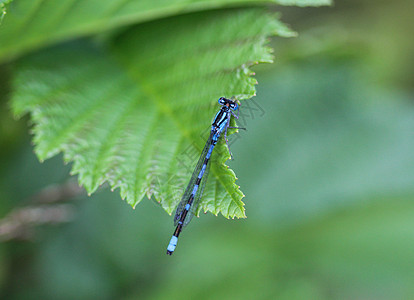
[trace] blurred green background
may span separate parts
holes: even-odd
[[[69,174],[70,166],[64,166],[61,155],[40,164],[33,152],[28,131],[28,117],[15,122],[8,108],[9,93],[7,83],[0,86],[1,119],[0,220],[0,299],[336,299],[414,299],[414,289],[414,113],[413,91],[414,43],[412,36],[412,1],[371,1],[342,1],[329,8],[281,8],[283,19],[301,34],[295,39],[276,38],[272,42],[276,57],[275,64],[255,67],[259,83],[255,100],[242,106],[242,120],[248,128],[231,146],[236,160],[229,162],[239,178],[238,182],[245,194],[247,220],[228,220],[208,214],[194,220],[182,236],[176,252],[171,258],[164,253],[173,229],[172,219],[153,201],[144,201],[134,210],[115,193],[103,189],[90,197],[77,192],[59,207],[62,219],[56,224],[30,225],[15,237],[6,235],[14,211],[33,206],[40,193],[50,194],[54,186],[73,186]],[[0,68],[1,83],[10,81],[6,65]]]

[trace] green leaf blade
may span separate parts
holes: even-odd
[[[298,1],[274,0],[261,1],[255,0],[230,0],[212,1],[202,0],[182,1],[178,0],[157,2],[146,0],[137,1],[133,0],[85,0],[81,1],[65,0],[56,1],[52,0],[21,0],[10,3],[10,13],[4,21],[0,30],[0,62],[13,59],[31,50],[74,38],[92,35],[117,29],[128,25],[135,24],[184,13],[214,9],[225,7],[235,7],[257,5],[268,3],[287,5],[313,6],[330,4],[328,0],[302,0]]]
[[[248,99],[255,94],[255,79],[251,77],[250,65],[272,60],[269,49],[265,45],[267,36],[274,34],[281,25],[271,16],[259,9],[246,9],[187,15],[144,24],[127,31],[114,41],[108,49],[83,41],[41,52],[21,61],[15,82],[16,92],[12,101],[14,113],[19,116],[27,112],[32,114],[35,150],[41,161],[63,151],[65,161],[73,163],[72,174],[78,174],[79,181],[90,194],[107,181],[113,189],[119,188],[121,197],[135,207],[145,196],[155,198],[168,213],[172,213],[180,199],[208,134],[212,118],[219,107],[216,101],[221,96],[236,96],[240,99]],[[243,194],[235,183],[235,173],[224,164],[229,157],[225,142],[221,140],[213,153],[211,170],[199,211],[220,213],[227,218],[245,218]]]

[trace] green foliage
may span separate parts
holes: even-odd
[[[79,174],[79,182],[91,193],[108,180],[112,189],[120,188],[121,196],[134,207],[145,196],[155,198],[167,212],[171,213],[178,202],[189,177],[194,163],[204,144],[206,136],[199,136],[207,130],[218,105],[210,101],[224,95],[245,99],[253,96],[255,80],[250,77],[251,73],[248,66],[254,63],[271,61],[270,49],[264,46],[266,36],[273,34],[288,36],[292,34],[285,26],[261,10],[249,9],[192,14],[146,23],[132,28],[115,38],[108,47],[98,47],[85,40],[38,53],[20,61],[14,86],[13,109],[18,116],[30,111],[34,125],[35,152],[42,161],[62,151],[66,162],[73,161],[72,174]],[[243,195],[235,183],[235,175],[224,163],[228,156],[223,140],[212,158],[213,163],[201,208],[216,214],[221,213],[226,217],[244,217]],[[195,154],[192,158],[188,160],[188,152]]]
[[[237,156],[237,174],[249,200],[247,204],[249,217],[241,222],[230,222],[207,215],[199,220],[181,238],[179,249],[173,261],[164,253],[171,225],[168,216],[146,201],[135,211],[114,201],[112,193],[100,192],[78,202],[76,217],[72,222],[56,229],[38,228],[39,243],[30,243],[33,255],[24,269],[29,279],[22,288],[20,270],[13,269],[4,275],[16,298],[24,292],[37,299],[73,298],[180,299],[184,293],[190,299],[255,299],[259,288],[263,299],[412,299],[414,294],[412,279],[414,275],[414,242],[409,237],[414,235],[414,159],[413,154],[414,107],[411,94],[368,84],[370,79],[360,78],[360,68],[350,56],[340,59],[334,52],[294,62],[281,63],[270,72],[259,72],[259,93],[255,100],[265,111],[265,116],[247,120],[250,131],[231,147]],[[59,156],[38,165],[26,143],[25,151],[21,151],[0,182],[11,199],[19,199],[50,182],[57,183],[65,177]],[[3,257],[19,259],[22,252],[7,250]],[[177,274],[191,285],[177,286]],[[214,287],[206,294],[206,287]]]
[[[73,162],[72,174],[78,174],[79,181],[90,194],[107,181],[113,189],[120,188],[121,197],[134,207],[144,196],[155,198],[167,212],[171,213],[178,202],[206,137],[202,136],[218,106],[211,101],[221,96],[235,96],[240,100],[251,98],[255,93],[253,74],[249,67],[254,64],[272,61],[271,49],[264,45],[270,35],[293,36],[293,32],[273,16],[258,8],[215,10],[204,12],[199,10],[236,5],[233,0],[215,2],[199,0],[184,4],[180,1],[167,1],[156,6],[150,1],[60,1],[58,7],[54,1],[31,0],[14,2],[13,11],[0,34],[0,60],[6,61],[28,51],[74,37],[103,33],[93,40],[84,39],[47,49],[20,59],[16,65],[12,107],[18,117],[30,112],[33,124],[35,151],[41,161],[63,151],[65,162]],[[213,155],[211,172],[200,209],[233,218],[244,217],[243,194],[235,183],[235,173],[224,164],[229,155],[222,142]],[[326,5],[326,1],[294,1],[289,4],[308,5]],[[199,12],[160,19],[158,18],[192,11]],[[245,5],[258,5],[258,1],[241,1]],[[274,3],[287,4],[283,1],[268,1]]]
[[[234,146],[238,159],[245,162],[236,170],[247,197],[254,195],[253,201],[259,202],[254,212],[249,206],[249,219],[277,220],[277,226],[284,227],[351,206],[364,204],[387,199],[392,202],[394,198],[414,199],[414,158],[410,149],[414,148],[414,139],[412,135],[414,128],[414,105],[409,97],[392,93],[381,87],[373,87],[355,66],[355,59],[344,53],[340,58],[337,52],[324,52],[313,59],[297,57],[284,64],[282,72],[260,76],[260,88],[257,100],[266,110],[266,115],[258,121],[249,123],[249,134],[244,137],[243,142]],[[293,42],[310,49],[309,41],[297,39]],[[252,156],[256,144],[265,149],[260,155]],[[255,176],[249,176],[253,168],[260,170]],[[249,191],[248,186],[255,190]]]
[[[75,203],[70,198],[68,208],[76,214],[70,223],[51,226],[29,227],[31,233],[35,234],[36,242],[0,242],[0,299],[182,299],[245,299],[414,299],[414,195],[414,117],[411,62],[404,53],[412,54],[413,39],[408,39],[411,17],[407,5],[413,6],[413,1],[378,2],[353,0],[330,10],[287,10],[284,16],[301,29],[313,24],[309,31],[301,31],[301,39],[277,39],[277,65],[255,68],[259,83],[254,101],[243,101],[244,114],[249,105],[257,103],[265,110],[265,116],[254,113],[254,119],[247,119],[248,130],[232,148],[236,161],[232,164],[245,194],[247,219],[231,222],[208,214],[199,220],[181,237],[179,249],[172,259],[164,254],[171,228],[169,216],[148,201],[143,201],[134,212],[126,203],[114,200],[118,195],[103,190],[89,197],[77,197]],[[1,146],[0,191],[0,212],[5,215],[17,206],[33,203],[27,198],[51,183],[59,185],[66,180],[70,166],[62,166],[61,154],[39,164],[26,135],[11,126],[24,127],[28,116],[15,123],[7,115],[5,99],[10,91],[3,83],[8,81],[1,65],[0,74],[1,124],[0,136],[13,137],[18,140],[11,149],[8,137]],[[119,64],[119,52],[104,50],[97,43],[90,45],[70,44],[73,51],[78,48],[113,55]],[[177,276],[191,284],[177,285]],[[50,73],[50,83],[62,77]],[[10,9],[5,20],[13,13]]]
[[[190,12],[226,7],[261,5],[266,2],[275,4],[309,6],[325,5],[329,4],[330,0],[267,0],[263,1],[255,0],[220,0],[216,1],[204,0],[165,0],[156,2],[149,0],[84,0],[80,1],[66,0],[20,0],[13,3],[13,13],[9,15],[0,34],[0,61],[8,60],[28,51],[71,38],[95,34],[125,26],[157,19],[164,17]]]
[[[13,0],[0,0],[0,26],[2,23],[3,19],[6,14],[6,5],[8,4]]]

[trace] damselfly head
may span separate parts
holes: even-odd
[[[233,110],[237,110],[238,108],[237,100],[229,99],[228,99],[224,97],[220,97],[218,101],[219,104],[223,106],[226,105],[228,107]]]

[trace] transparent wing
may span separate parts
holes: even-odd
[[[205,186],[207,182],[210,165],[210,160],[209,160],[204,174],[200,183],[200,185],[197,191],[192,204],[190,208],[190,210],[185,219],[183,223],[183,226],[185,226],[190,222],[193,217],[193,216],[197,214],[198,208]]]
[[[183,212],[184,212],[186,204],[189,202],[190,198],[192,192],[198,176],[203,165],[205,158],[206,157],[210,147],[212,144],[212,140],[213,134],[210,135],[201,154],[188,185],[184,193],[180,202],[177,207],[174,219],[174,225],[177,226]],[[208,166],[209,167],[209,163],[204,174],[198,190],[196,193],[194,200],[196,200],[200,190],[204,189],[203,182],[205,179]],[[193,201],[190,211],[193,211],[193,205],[196,204],[195,201]],[[191,219],[191,216],[190,219],[185,225],[188,224]],[[185,220],[186,221],[189,216],[187,216]],[[192,215],[191,213],[188,215]]]

